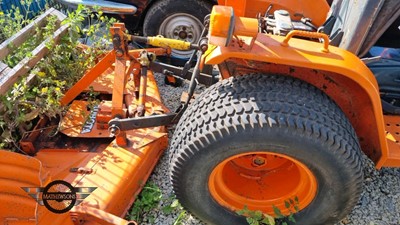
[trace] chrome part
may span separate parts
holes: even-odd
[[[135,14],[137,10],[135,6],[127,4],[119,3],[103,0],[56,0],[62,4],[75,8],[80,4],[81,4],[90,8],[92,8],[96,6],[100,8],[103,12],[113,14]]]
[[[273,7],[270,5],[265,14],[258,13],[257,17],[259,21],[259,32],[266,33],[283,36],[286,36],[290,31],[295,30],[314,32],[318,29],[314,26],[309,18],[302,17],[299,21],[291,19],[289,11],[284,10],[277,10],[270,14],[270,9]]]
[[[274,13],[276,24],[276,26],[274,30],[274,34],[276,35],[280,35],[284,36],[293,29],[293,27],[289,12],[288,12],[285,10],[276,10]]]
[[[202,22],[195,17],[189,14],[183,13],[177,13],[168,17],[164,20],[160,26],[158,33],[165,37],[170,38],[181,40],[193,43],[196,43],[200,37],[203,27]],[[175,57],[182,58],[189,58],[193,51],[188,51],[172,50],[171,55]]]

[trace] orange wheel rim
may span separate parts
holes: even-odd
[[[279,208],[282,213],[286,215],[290,213],[289,209],[285,207],[285,201],[298,199],[297,210],[301,210],[308,206],[314,198],[317,192],[317,184],[316,179],[312,172],[302,163],[288,156],[280,154],[267,152],[251,152],[230,157],[219,164],[214,168],[210,176],[208,185],[212,197],[221,205],[233,211],[241,210],[246,206],[251,210],[259,210],[270,215],[274,215],[273,206]],[[293,207],[290,211],[294,212]]]

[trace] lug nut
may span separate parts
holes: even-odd
[[[256,157],[253,161],[253,164],[256,166],[261,166],[265,164],[266,162],[265,158],[260,157]]]

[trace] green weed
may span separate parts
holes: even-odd
[[[34,80],[28,84],[27,80],[27,76],[23,77],[11,88],[6,95],[0,96],[0,100],[2,105],[0,112],[0,149],[19,150],[18,141],[28,130],[32,129],[34,121],[41,117],[61,118],[65,109],[59,105],[59,101],[67,90],[91,67],[95,64],[98,57],[105,52],[105,45],[103,40],[110,42],[111,39],[108,32],[109,28],[116,20],[105,17],[101,11],[93,13],[88,9],[80,5],[75,11],[69,12],[67,17],[62,24],[66,24],[70,27],[67,35],[64,35],[58,43],[51,42],[46,46],[49,50],[48,55],[36,64],[29,73],[36,75]],[[53,35],[54,31],[57,29],[55,17],[49,17],[45,26],[41,28],[36,28],[35,35],[33,35],[19,47],[9,46],[14,50],[2,61],[12,68],[22,59],[26,57],[32,57],[31,52],[37,45],[47,38]],[[34,20],[20,14],[19,9],[15,8],[11,12],[5,13],[0,13],[0,27],[2,27],[0,38],[9,38],[21,29]],[[80,48],[82,37],[92,40],[93,45],[87,48]],[[96,31],[104,30],[108,30],[101,35]],[[14,18],[10,17],[11,13]]]
[[[273,205],[273,208],[275,216],[272,216],[262,212],[259,210],[251,210],[245,205],[243,209],[236,211],[237,214],[246,217],[246,220],[249,225],[288,225],[289,222],[296,223],[294,216],[295,213],[299,211],[299,206],[298,208],[299,202],[297,195],[294,199],[284,200],[285,208],[289,210],[289,215],[283,215],[280,209]]]
[[[267,214],[263,213],[259,210],[251,210],[245,205],[243,209],[236,212],[238,215],[245,216],[247,221],[249,225],[275,225],[275,218]]]
[[[148,182],[143,188],[141,192],[136,199],[130,211],[127,216],[128,220],[133,220],[139,223],[141,223],[143,220],[145,213],[147,213],[158,206],[158,204],[162,199],[162,193],[159,187],[152,183]],[[147,219],[151,221],[152,219],[148,217]]]
[[[183,221],[187,214],[179,202],[174,196],[164,197],[159,187],[153,183],[149,182],[144,186],[141,192],[136,199],[133,205],[129,211],[125,218],[128,220],[133,220],[139,223],[139,224],[145,221],[150,223],[154,223],[157,215],[156,216],[157,211],[161,211],[165,214],[171,214],[173,213],[178,215],[173,224],[171,225],[180,225]]]

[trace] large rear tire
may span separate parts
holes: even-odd
[[[207,223],[238,225],[246,224],[245,217],[237,215],[236,211],[242,209],[246,206],[253,210],[261,210],[274,216],[272,206],[278,207],[282,212],[287,213],[284,201],[298,198],[299,211],[295,214],[296,224],[333,224],[349,213],[358,200],[362,189],[363,178],[359,144],[353,128],[339,107],[325,94],[311,85],[293,78],[281,76],[253,74],[225,80],[212,86],[202,93],[186,111],[176,128],[171,146],[171,158],[170,173],[174,191],[183,206]]]

